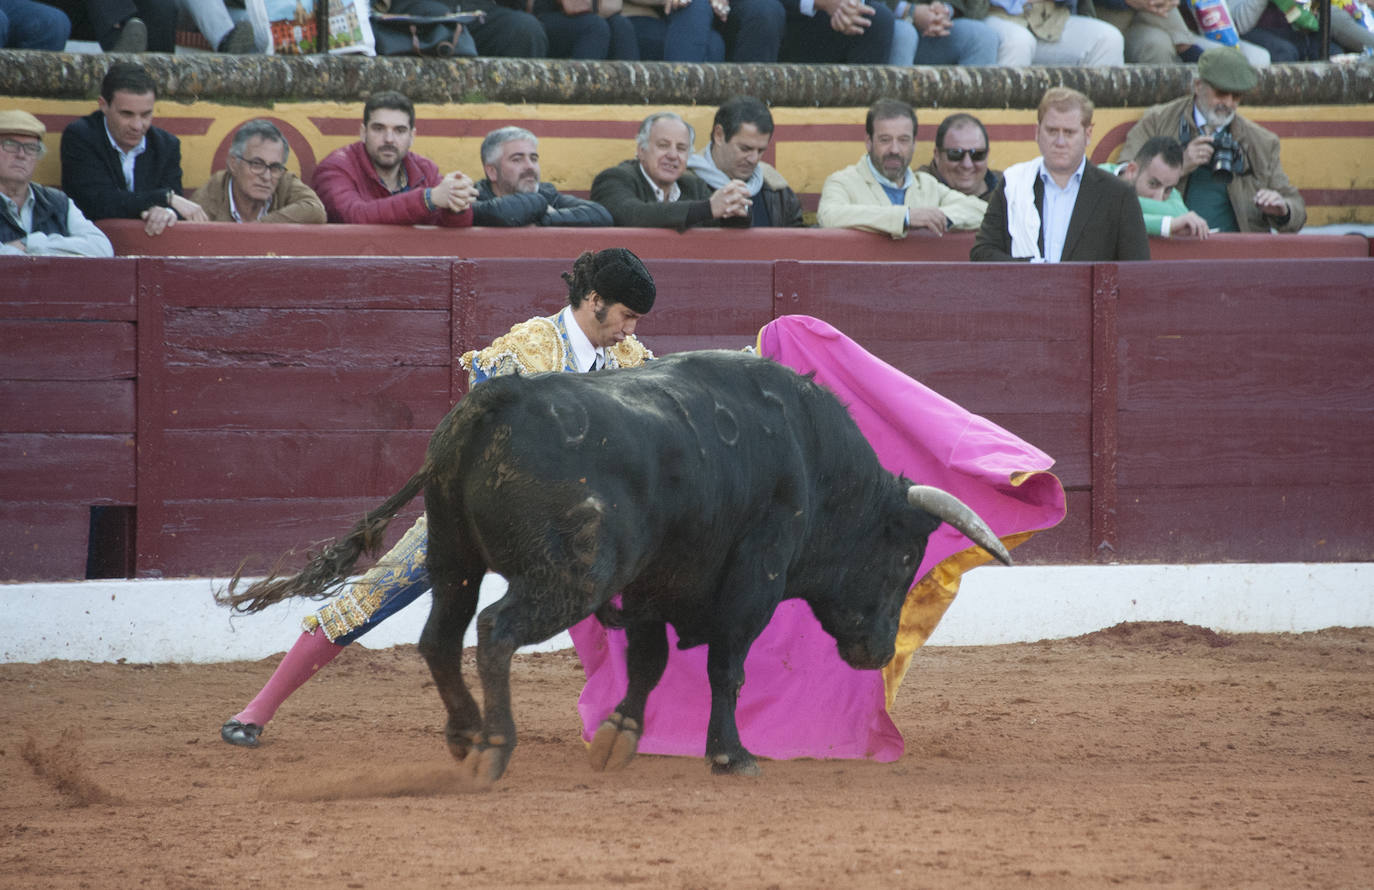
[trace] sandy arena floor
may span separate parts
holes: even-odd
[[[587,767],[574,710],[582,673],[572,651],[518,657],[513,693],[521,739],[506,777],[487,794],[465,791],[440,740],[441,706],[414,647],[375,651],[352,647],[284,706],[256,751],[220,743],[217,727],[259,688],[278,659],[216,665],[123,665],[62,662],[0,666],[0,886],[7,888],[429,888],[448,887],[659,888],[1078,887],[1374,888],[1374,629],[1334,629],[1312,634],[1226,636],[1181,624],[1131,624],[1068,640],[978,648],[927,648],[917,655],[893,716],[907,738],[907,754],[895,764],[829,761],[765,762],[761,780],[713,777],[700,759],[640,757],[625,772],[597,774]]]

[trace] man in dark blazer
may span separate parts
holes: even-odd
[[[103,77],[97,111],[68,123],[61,140],[62,188],[90,220],[117,218],[144,219],[147,234],[156,236],[179,219],[209,221],[203,208],[183,196],[180,144],[176,136],[152,125],[157,85],[145,69],[134,63],[115,63]]]
[[[1151,255],[1142,213],[1133,187],[1086,161],[1086,146],[1091,136],[1093,103],[1085,96],[1074,90],[1057,86],[1046,92],[1038,109],[1037,141],[1043,156],[1009,167],[991,198],[970,256],[973,261],[1028,261],[1033,262],[1149,260]]]
[[[683,230],[689,227],[723,225],[749,226],[751,202],[747,185],[740,180],[733,180],[715,191],[687,168],[694,141],[694,131],[678,114],[664,111],[652,114],[643,121],[637,139],[637,157],[602,171],[594,179],[589,198],[609,211],[617,226],[673,228]]]

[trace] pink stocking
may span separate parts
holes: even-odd
[[[332,643],[322,630],[318,628],[312,632],[303,632],[261,691],[234,719],[246,724],[251,723],[264,727],[282,703],[325,665],[335,658],[345,647]]]

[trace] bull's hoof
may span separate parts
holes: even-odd
[[[723,753],[714,755],[711,759],[711,770],[714,775],[734,775],[748,777],[758,777],[762,775],[762,771],[755,758],[748,754],[732,756]]]
[[[448,727],[445,731],[445,740],[451,755],[459,762],[464,762],[478,742],[481,734],[473,730],[457,730]]]
[[[509,760],[511,752],[507,747],[476,747],[467,756],[462,765],[462,770],[471,780],[474,787],[480,789],[490,788],[503,775]]]
[[[639,723],[631,718],[625,718],[617,712],[612,712],[597,729],[589,748],[589,759],[592,769],[596,771],[617,770],[625,768],[636,756],[638,743],[641,735]]]

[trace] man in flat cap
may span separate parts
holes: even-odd
[[[568,285],[568,304],[558,313],[521,322],[484,349],[466,352],[460,359],[472,387],[494,376],[557,371],[576,373],[642,365],[654,356],[633,334],[639,319],[651,312],[656,294],[655,281],[636,255],[624,248],[608,248],[595,253],[585,252],[575,261],[572,271],[562,276]],[[430,589],[426,566],[427,522],[423,514],[386,556],[357,582],[347,587],[304,620],[304,630],[262,690],[243,710],[229,719],[221,728],[221,740],[234,745],[257,748],[262,730],[284,700],[348,645]]]
[[[1219,47],[1206,51],[1199,60],[1191,95],[1150,108],[1128,134],[1119,159],[1129,162],[1150,138],[1168,135],[1184,145],[1183,175],[1179,185],[1187,207],[1204,218],[1213,230],[1225,232],[1297,232],[1306,221],[1305,204],[1297,188],[1291,184],[1281,165],[1279,139],[1276,135],[1236,113],[1244,94],[1255,87],[1259,75],[1240,51],[1231,47]]]
[[[44,124],[31,114],[21,110],[0,111],[0,255],[54,255],[109,257],[114,255],[109,240],[61,190],[33,183],[32,178],[38,161],[47,152],[43,142],[46,131]]]

